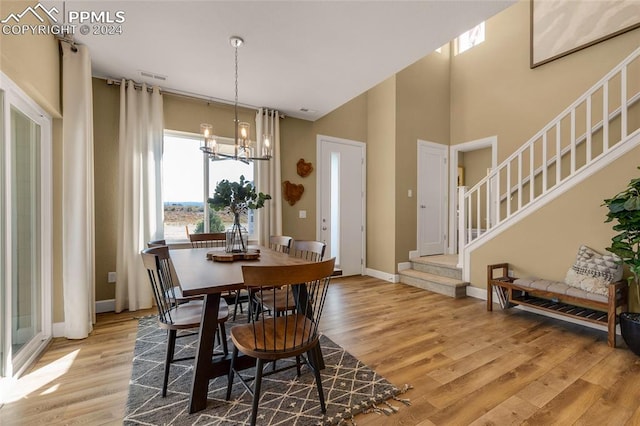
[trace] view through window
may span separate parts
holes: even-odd
[[[462,34],[456,39],[455,48],[455,55],[460,54],[483,42],[485,39],[485,23],[483,22]]]
[[[253,165],[231,160],[212,162],[204,159],[203,153],[199,150],[201,139],[198,135],[188,135],[165,132],[164,139],[163,162],[163,193],[164,215],[164,233],[166,241],[178,241],[187,239],[187,228],[189,233],[199,233],[206,232],[204,223],[206,198],[212,197],[217,183],[223,179],[237,182],[242,174],[248,181],[253,181],[254,173]],[[233,222],[233,216],[225,211],[216,211],[210,209],[209,232],[220,232],[231,226]],[[246,227],[250,236],[254,233],[253,213],[241,217],[242,225]],[[209,176],[208,183],[205,179],[207,168]]]

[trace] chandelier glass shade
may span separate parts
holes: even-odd
[[[238,116],[238,49],[245,41],[241,38],[233,35],[230,39],[230,44],[235,50],[235,88],[234,111],[234,136],[233,145],[223,144],[218,143],[216,137],[213,133],[213,125],[206,123],[201,124],[200,129],[203,139],[200,149],[213,161],[226,160],[235,160],[247,163],[256,160],[270,160],[272,156],[271,140],[270,135],[262,135],[261,141],[255,142],[250,140],[251,131],[249,123],[239,121]]]

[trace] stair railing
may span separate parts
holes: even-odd
[[[458,191],[458,241],[459,267],[464,265],[464,254],[471,244],[478,244],[499,227],[513,221],[516,216],[536,205],[542,198],[562,185],[616,148],[621,142],[640,134],[640,120],[629,120],[629,111],[633,107],[640,110],[640,48],[638,48],[568,107],[563,111],[473,187],[460,187]]]

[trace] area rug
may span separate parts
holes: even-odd
[[[313,373],[305,366],[300,377],[296,376],[295,368],[274,374],[263,379],[257,425],[334,425],[353,423],[353,416],[360,413],[373,411],[385,415],[393,414],[403,403],[409,405],[408,400],[397,397],[411,387],[397,388],[327,337],[321,336],[321,345],[326,367],[321,373],[327,410],[324,416],[320,409]],[[227,380],[224,376],[210,381],[207,408],[195,414],[188,414],[189,391],[193,372],[193,360],[179,362],[171,366],[167,396],[161,397],[161,389],[165,351],[166,333],[159,329],[154,317],[140,318],[137,336],[124,425],[245,425],[249,422],[252,398],[236,377],[230,402],[225,400]],[[176,358],[193,356],[197,343],[197,335],[179,338],[176,347]],[[242,375],[253,375],[253,369],[249,369]],[[279,368],[288,361],[278,361]],[[229,321],[227,329],[235,324]],[[246,321],[238,317],[238,323]]]

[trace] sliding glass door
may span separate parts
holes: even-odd
[[[0,271],[3,283],[0,293],[2,300],[0,312],[3,326],[0,342],[1,376],[8,377],[19,375],[39,353],[51,336],[51,221],[51,119],[5,77],[0,75],[2,86],[1,112],[2,148],[0,153],[2,180],[0,203],[2,215],[2,226],[0,230]]]

